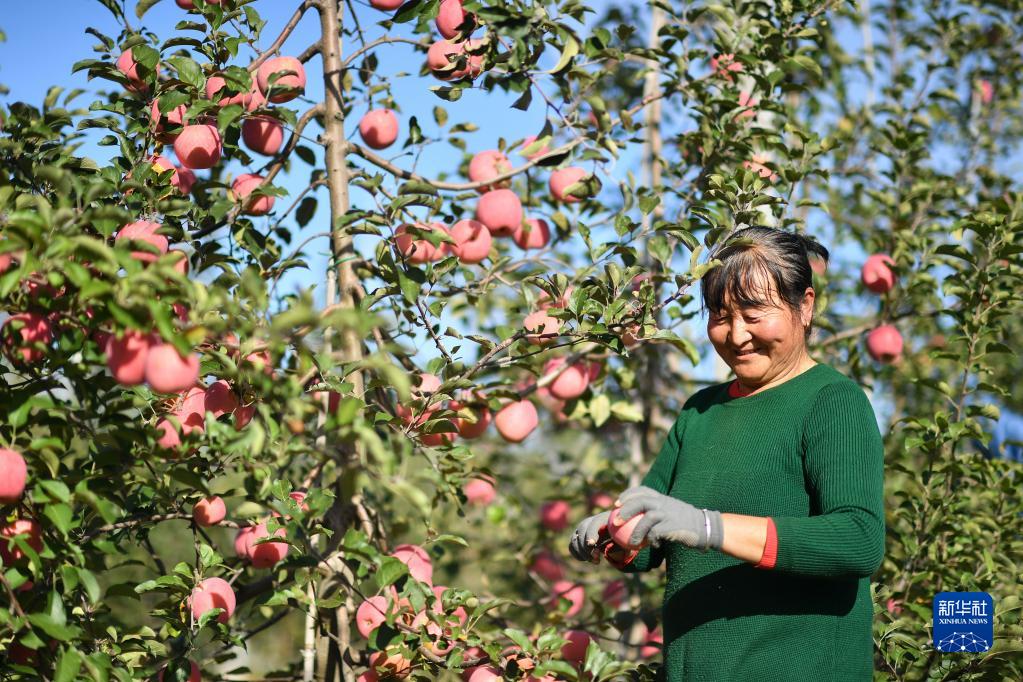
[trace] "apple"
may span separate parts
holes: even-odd
[[[0,449],[0,504],[12,504],[17,502],[23,494],[27,478],[27,466],[21,454],[13,450],[7,449]]]
[[[398,9],[404,2],[404,0],[370,0],[370,4],[373,8],[384,11],[392,11]]]
[[[587,632],[573,629],[566,632],[564,636],[568,641],[561,649],[562,658],[576,665],[580,665],[585,661],[586,653],[592,638]]]
[[[623,579],[616,579],[608,582],[605,586],[602,592],[602,598],[605,603],[615,609],[619,608],[627,595],[625,583]]]
[[[390,605],[386,597],[379,595],[370,597],[361,604],[357,610],[356,615],[356,625],[359,632],[363,637],[368,639],[374,630],[386,621],[387,615],[390,611]]]
[[[485,404],[478,406],[471,406],[466,402],[450,400],[448,408],[456,412],[465,409],[469,409],[475,417],[475,421],[460,417],[454,417],[452,421],[461,437],[468,439],[474,439],[480,437],[484,434],[492,420],[491,412]],[[476,392],[476,400],[482,401],[483,396]]]
[[[125,386],[138,385],[144,382],[146,358],[153,339],[151,335],[129,329],[119,338],[114,335],[110,335],[105,346],[106,363],[111,374],[118,383]]]
[[[205,411],[213,412],[214,417],[219,417],[225,414],[234,412],[239,407],[239,402],[237,397],[228,382],[224,380],[217,380],[207,388],[205,394],[204,407]]]
[[[512,235],[514,240],[519,247],[525,250],[530,249],[540,249],[545,247],[550,241],[551,234],[550,228],[544,219],[526,219]]]
[[[644,639],[645,644],[640,648],[640,656],[644,658],[651,658],[657,656],[663,650],[663,635],[659,626],[652,631],[648,633]]]
[[[512,166],[508,158],[500,150],[487,150],[474,155],[470,162],[468,169],[469,180],[474,183],[488,182],[512,170]],[[500,182],[479,187],[477,191],[482,194],[495,189],[510,186],[510,179],[506,179]]]
[[[436,585],[432,587],[435,600],[431,609],[433,613],[443,616],[441,619],[446,623],[451,623],[456,621],[463,627],[468,619],[468,615],[464,608],[460,606],[456,608],[449,614],[445,614],[443,606],[443,593],[450,588],[440,585]]]
[[[535,406],[527,399],[507,402],[497,413],[494,418],[495,425],[500,435],[507,441],[515,443],[523,441],[536,427],[538,423],[538,416]]]
[[[280,103],[291,101],[303,93],[306,83],[306,74],[302,64],[297,58],[284,56],[269,59],[260,66],[257,72],[257,81],[259,89],[269,102]]]
[[[256,544],[260,540],[271,537],[265,523],[260,523],[251,527],[251,531],[245,538],[249,546],[246,554],[253,567],[258,569],[269,568],[285,558],[289,552],[291,546],[285,542],[267,542]],[[286,532],[283,527],[277,529],[272,536],[278,538],[286,538]]]
[[[271,211],[275,201],[275,197],[270,195],[263,195],[247,199],[255,190],[264,184],[264,178],[256,174],[242,174],[237,177],[232,184],[231,191],[231,197],[234,201],[243,202],[242,213],[252,216],[260,216],[265,215]]]
[[[39,523],[31,519],[15,519],[0,527],[0,557],[7,566],[26,557],[25,552],[10,540],[16,536],[27,535],[24,539],[25,543],[37,553],[41,552],[43,548],[42,529]]]
[[[482,195],[477,205],[476,219],[487,227],[494,236],[512,235],[520,228],[523,217],[523,211],[521,201],[515,193],[508,189],[496,189]]]
[[[482,262],[489,254],[492,244],[491,233],[483,223],[473,220],[462,220],[455,223],[450,230],[451,237],[456,240],[456,245],[448,245],[448,247],[461,262],[467,264],[476,264]]]
[[[558,201],[566,203],[576,203],[582,200],[578,197],[566,193],[569,187],[585,178],[589,175],[583,168],[575,167],[567,167],[554,171],[549,178],[549,188],[552,196]]]
[[[236,605],[236,596],[230,584],[221,577],[211,577],[200,581],[193,589],[187,601],[193,617],[197,620],[210,611],[217,608],[224,609],[218,616],[217,621],[225,624],[234,612]]]
[[[463,8],[461,0],[441,0],[435,22],[438,31],[444,38],[449,39],[455,38],[460,32],[459,27],[466,22],[467,18]],[[466,31],[471,32],[473,26],[467,26]],[[469,19],[474,24],[473,17],[470,15]]]
[[[471,40],[463,42],[453,43],[447,40],[441,40],[432,44],[427,53],[427,65],[435,77],[441,80],[461,79],[468,75],[471,79],[483,72],[483,55],[469,53],[469,50],[477,50],[482,43],[478,40]],[[451,60],[452,56],[458,57],[465,56],[466,64],[463,68],[451,67],[457,60]]]
[[[432,585],[432,579],[433,569],[431,560],[427,552],[422,548],[416,545],[408,544],[402,544],[395,547],[390,555],[406,564],[412,577],[417,580]]]
[[[370,147],[377,150],[389,147],[396,141],[399,130],[399,124],[394,111],[386,108],[379,108],[367,112],[360,121],[358,128],[363,141]]]
[[[977,83],[977,87],[980,99],[983,104],[987,105],[991,104],[994,98],[994,88],[992,82],[986,79],[979,79]]]
[[[370,668],[366,673],[372,673],[374,676],[365,678],[367,680],[373,680],[384,679],[388,680],[404,678],[408,676],[411,670],[411,661],[399,653],[389,653],[386,651],[377,651],[370,656],[369,662]],[[377,668],[383,669],[384,673],[376,673]]]
[[[772,182],[778,180],[779,176],[769,167],[766,164],[771,162],[769,157],[764,154],[753,154],[751,159],[743,162],[743,167],[750,170],[759,175],[760,178],[768,179]]]
[[[467,498],[468,504],[476,506],[486,506],[493,502],[496,496],[496,490],[492,481],[482,478],[475,478],[466,482],[463,487],[463,492]]]
[[[31,364],[39,362],[45,355],[45,349],[36,347],[38,343],[46,347],[54,340],[50,321],[44,316],[34,312],[25,312],[11,315],[4,321],[1,329],[3,338],[5,355],[12,361],[16,361],[19,354],[23,364]]]
[[[551,150],[547,143],[545,143],[535,151],[531,153],[526,152],[538,139],[536,135],[532,135],[525,138],[521,145],[522,150],[520,154],[529,160],[533,160],[549,154]]]
[[[714,56],[708,61],[714,75],[730,82],[733,80],[733,73],[743,72],[743,64],[734,60],[734,53],[719,53]]]
[[[491,665],[479,665],[466,669],[463,679],[466,682],[499,682],[505,679],[500,669]]]
[[[131,47],[122,53],[115,62],[115,66],[125,77],[128,81],[126,88],[129,92],[138,93],[147,91],[150,87],[143,80],[138,72],[138,63],[134,58]]]
[[[173,146],[175,154],[183,166],[190,169],[209,169],[218,163],[221,157],[222,149],[222,141],[217,125],[203,123],[185,125],[175,140]]]
[[[207,527],[217,525],[226,518],[226,506],[223,499],[218,496],[213,496],[200,499],[193,507],[193,520],[200,526]]]
[[[183,358],[172,344],[164,343],[158,343],[149,347],[146,359],[145,370],[145,379],[154,391],[162,393],[173,393],[182,391],[195,385],[198,380],[199,372],[199,355],[194,353]]]
[[[553,582],[559,581],[564,579],[565,573],[564,568],[561,562],[553,552],[545,549],[541,551],[534,557],[529,570],[535,573],[544,579]]]
[[[170,180],[171,185],[177,189],[181,194],[185,195],[189,194],[197,179],[194,172],[182,166],[175,166],[175,164],[165,157],[160,155],[155,155],[149,160],[156,171],[159,172],[173,171]]]
[[[163,227],[160,223],[149,221],[137,221],[123,226],[118,232],[115,238],[115,245],[119,243],[127,244],[136,243],[145,243],[153,247],[159,254],[148,251],[131,251],[131,257],[143,263],[153,263],[159,256],[167,252],[169,244],[167,237],[157,233]]]
[[[246,119],[242,125],[242,140],[249,149],[259,154],[273,156],[279,152],[284,142],[284,132],[283,125],[276,118],[266,115],[258,115]]]
[[[256,411],[256,405],[255,403],[248,405],[240,405],[235,410],[233,414],[235,428],[239,430],[245,427],[252,419]]]
[[[395,232],[395,245],[411,264],[423,264],[440,260],[447,254],[447,245],[444,241],[435,247],[427,239],[417,239],[407,231],[410,226],[402,225]],[[428,224],[418,223],[414,227],[427,231],[446,231],[444,225],[438,222]]]
[[[585,361],[579,360],[560,373],[548,386],[550,393],[556,398],[563,400],[568,400],[576,398],[583,394],[588,388],[590,381],[591,368]],[[565,357],[549,359],[545,364],[543,371],[545,376],[553,375],[566,361]]]
[[[588,498],[588,503],[591,509],[611,509],[613,506],[616,498],[608,492],[602,491],[595,491]]]
[[[529,343],[537,345],[545,345],[554,341],[559,334],[561,321],[547,313],[545,309],[533,312],[526,316],[523,322],[523,326],[527,332],[533,332],[524,337]]]
[[[903,338],[897,329],[891,325],[881,325],[868,333],[866,343],[868,352],[874,360],[886,364],[890,364],[896,361],[903,351]]]
[[[881,253],[869,256],[863,266],[861,273],[861,280],[868,290],[874,293],[883,294],[891,290],[895,284],[895,276],[890,267],[895,265],[894,260],[886,254]]]
[[[194,661],[189,661],[190,672],[186,682],[201,682],[201,675],[199,667]],[[160,682],[164,682],[164,673],[166,667],[160,670],[158,680]],[[178,0],[180,6],[182,0]]]
[[[582,609],[585,603],[585,589],[583,585],[564,580],[560,580],[555,582],[552,586],[551,595],[551,606],[556,609],[561,598],[568,599],[571,604],[567,611],[566,616],[571,617],[579,613]]]
[[[226,81],[222,76],[211,76],[206,83],[205,90],[206,98],[223,107],[234,104],[242,106],[249,112],[253,111],[265,104],[265,99],[254,82],[249,92],[232,95],[226,94],[219,94],[228,87]]]
[[[644,537],[639,544],[633,544],[631,540],[634,531],[645,514],[641,512],[623,522],[619,515],[619,508],[616,508],[611,511],[608,521],[608,527],[612,540],[619,546],[629,550],[638,550],[646,547],[649,543],[648,539]]]
[[[166,123],[176,128],[184,126],[187,109],[184,104],[176,106],[166,113],[161,113],[159,106],[158,100],[153,100],[150,113],[151,117],[151,127],[158,141],[166,144],[173,143],[178,134],[165,132],[164,124]]]
[[[546,502],[542,505],[539,512],[541,524],[547,529],[556,532],[564,530],[569,524],[570,505],[565,500],[555,500]]]
[[[752,118],[757,115],[757,111],[754,107],[759,103],[759,99],[753,98],[751,93],[743,91],[739,93],[737,100],[739,108],[740,107],[748,108],[746,110],[738,114],[735,118],[736,120],[744,118]]]
[[[173,422],[166,417],[157,422],[155,427],[160,434],[157,443],[158,447],[167,450],[177,450],[181,444],[181,438]]]
[[[813,272],[821,276],[825,274],[827,267],[827,262],[819,257],[810,257],[810,266]]]
[[[542,291],[538,297],[536,303],[537,307],[542,310],[546,310],[550,308],[567,308],[571,295],[575,287],[570,285],[561,295],[559,298],[552,302],[549,295],[546,291]]]

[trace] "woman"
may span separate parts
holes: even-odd
[[[814,362],[807,351],[815,298],[809,257],[827,261],[828,251],[807,236],[756,226],[736,232],[711,254],[722,262],[702,279],[703,307],[710,313],[707,330],[715,350],[734,372],[736,381],[704,388],[688,399],[642,485],[625,491],[616,502],[622,521],[644,513],[631,538],[637,546],[645,536],[650,546],[638,552],[604,552],[611,562],[626,572],[646,571],[668,562],[663,609],[665,678],[670,681],[750,682],[868,682],[873,678],[872,604],[869,576],[879,568],[884,552],[883,447],[875,416],[861,387],[829,366]],[[608,512],[583,520],[569,545],[578,560],[599,561],[599,546],[606,545]]]

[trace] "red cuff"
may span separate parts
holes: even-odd
[[[770,569],[774,568],[777,558],[777,547],[778,545],[776,527],[772,518],[768,517],[767,538],[763,555],[759,563],[755,564],[755,568]]]

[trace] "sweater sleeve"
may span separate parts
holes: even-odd
[[[810,517],[773,517],[777,536],[777,555],[774,570],[821,577],[840,578],[871,576],[884,560],[885,526],[883,505],[884,449],[874,412],[863,390],[853,383],[839,382],[822,387],[806,418],[803,436],[804,477],[811,500]]]
[[[669,432],[653,464],[642,481],[642,485],[649,487],[663,494],[668,494],[673,482],[674,474],[684,431],[686,411],[685,405]],[[654,548],[648,546],[640,551],[630,563],[618,567],[627,573],[645,572],[659,567],[664,559],[663,548]]]

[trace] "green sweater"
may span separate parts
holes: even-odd
[[[728,384],[713,385],[694,394],[685,404],[643,484],[701,508],[774,519],[777,535],[777,557],[774,569],[765,569],[717,551],[700,552],[675,543],[642,551],[624,571],[647,571],[668,561],[663,610],[665,680],[669,682],[870,682],[873,668],[872,607],[869,576],[877,570],[883,558],[885,535],[883,504],[883,445],[872,408],[860,386],[829,366],[818,364],[785,383],[749,397],[729,398]]]

